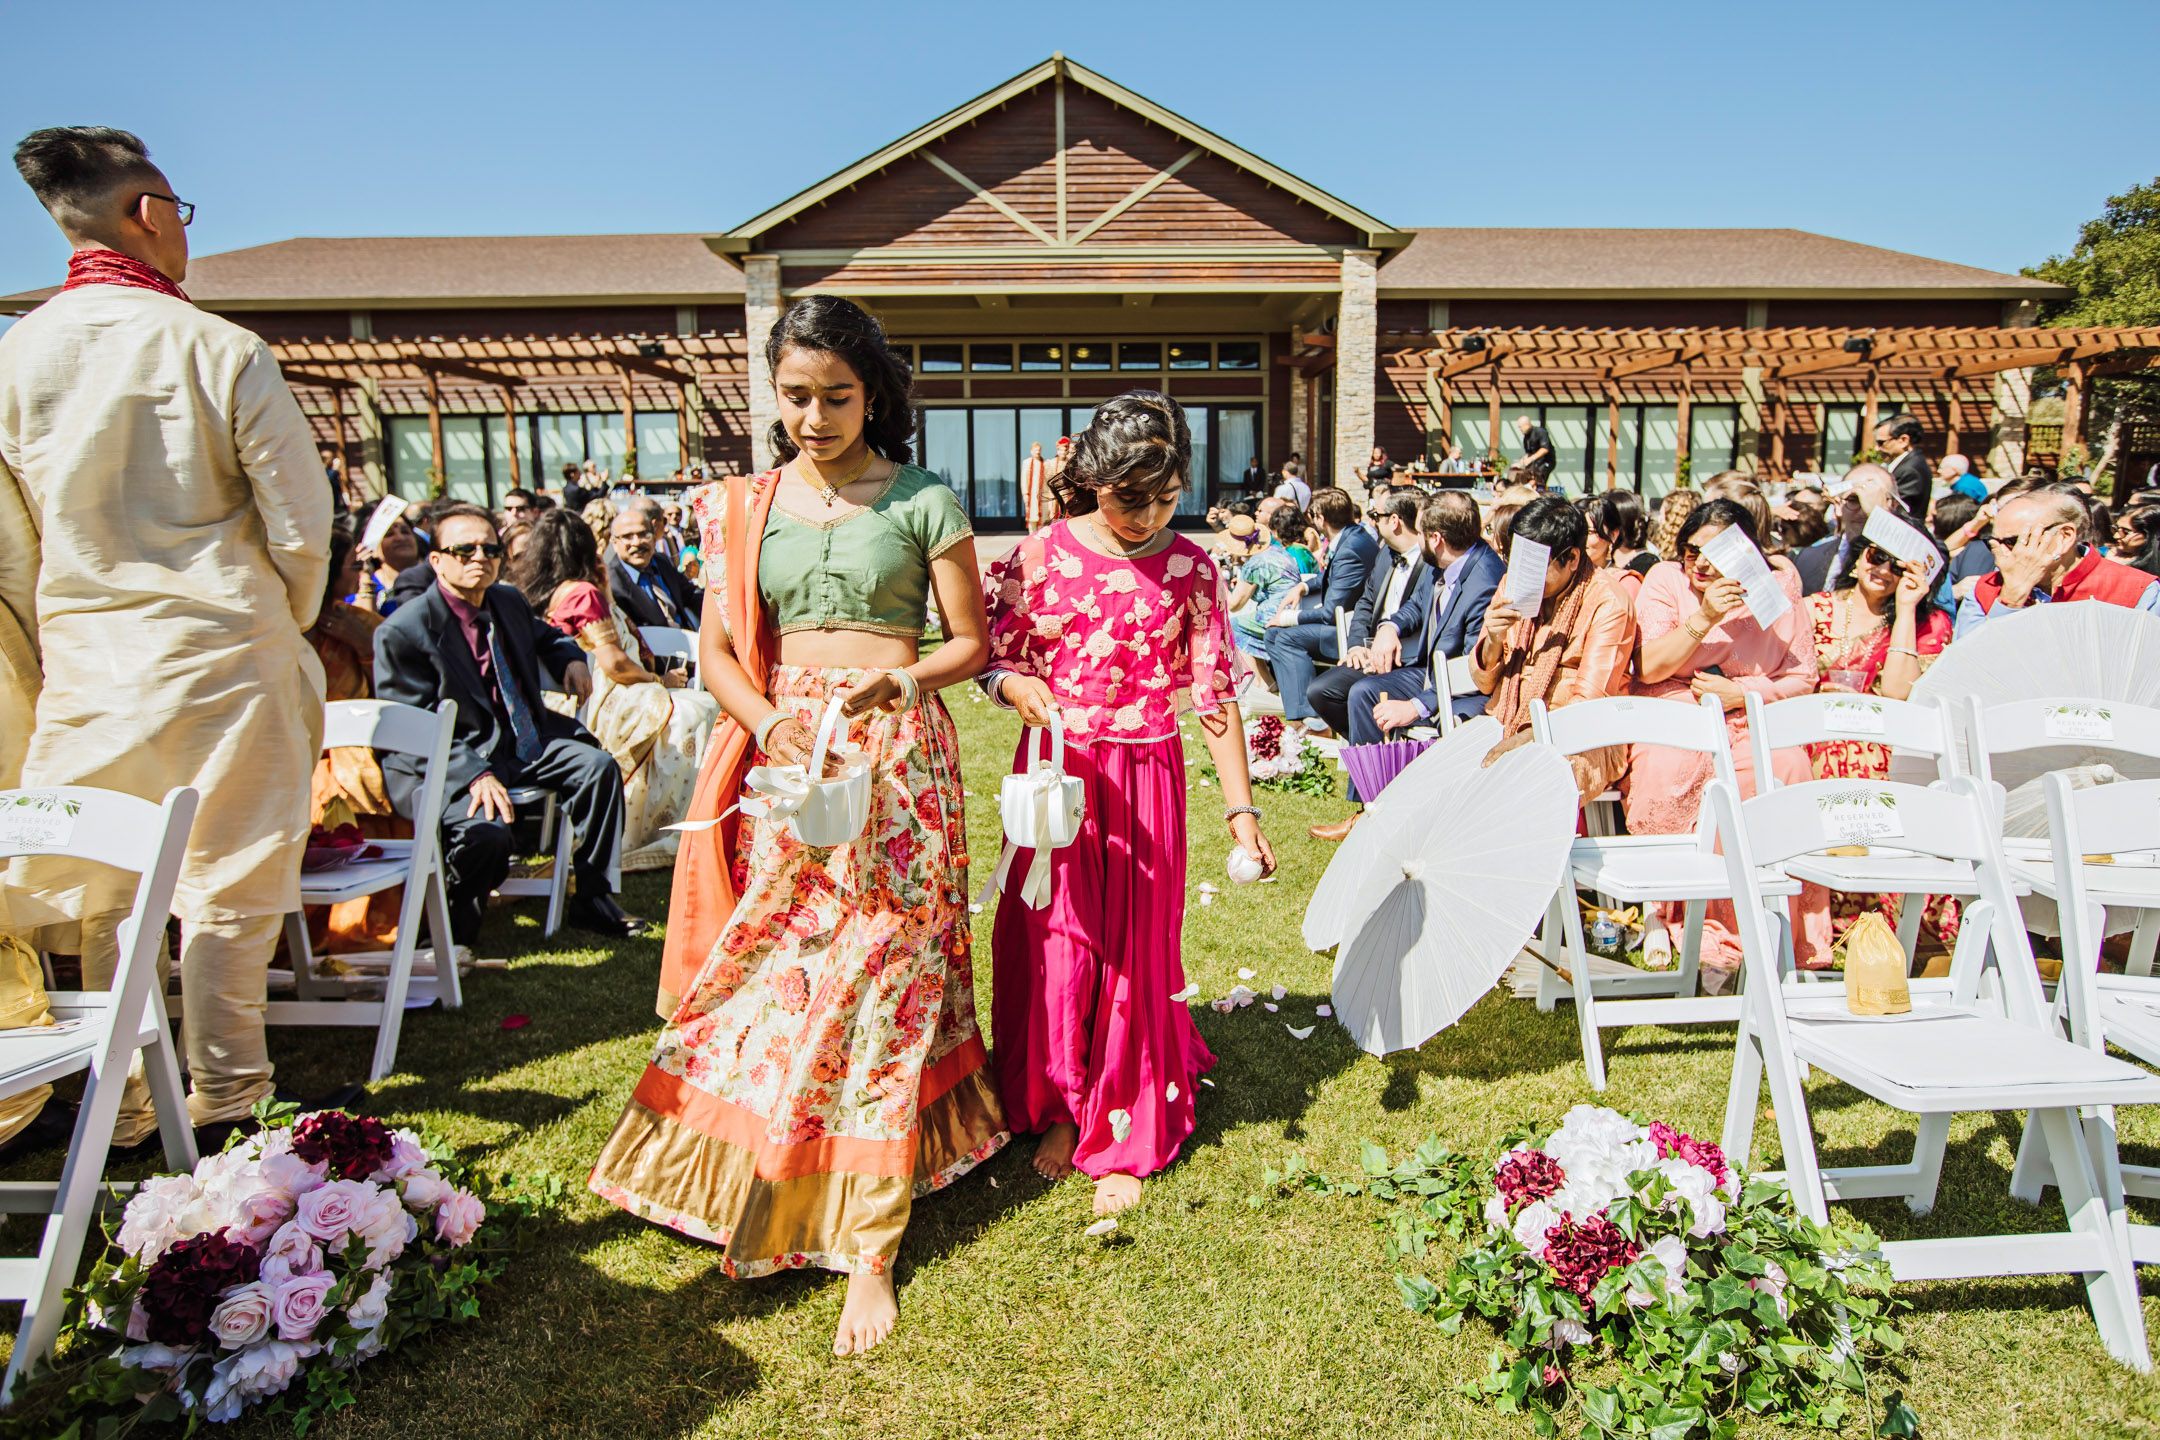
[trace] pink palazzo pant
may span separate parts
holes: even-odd
[[[1084,783],[1088,815],[1075,842],[1051,854],[1051,901],[1037,911],[1019,897],[1033,851],[1015,853],[993,927],[993,1059],[1012,1132],[1037,1133],[1067,1121],[1079,1128],[1074,1164],[1091,1178],[1117,1172],[1146,1177],[1170,1164],[1193,1129],[1196,1077],[1215,1064],[1184,1003],[1170,998],[1186,984],[1180,958],[1186,863],[1186,780],[1181,741],[1174,736],[1156,742],[1067,744],[1066,772]],[[1025,735],[1014,772],[1026,768]],[[1130,1118],[1121,1140],[1116,1111]]]

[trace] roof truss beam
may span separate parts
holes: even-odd
[[[970,178],[936,154],[926,149],[920,153],[925,160],[1005,217],[1047,246],[1057,246],[1057,240],[1012,206]]]
[[[1196,145],[1104,211],[1072,237],[1069,243],[1076,245],[1083,243],[1097,231],[1151,195],[1204,152]]]

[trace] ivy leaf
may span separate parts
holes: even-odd
[[[1921,1434],[1919,1418],[1915,1411],[1905,1400],[1902,1391],[1895,1391],[1886,1399],[1884,1417],[1874,1432],[1877,1436],[1904,1437],[1917,1437]]]
[[[1361,1145],[1361,1166],[1366,1175],[1374,1177],[1388,1176],[1391,1169],[1386,1150],[1374,1142],[1366,1141]]]

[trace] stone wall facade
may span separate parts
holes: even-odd
[[[777,400],[764,359],[766,345],[781,315],[780,262],[775,255],[752,254],[745,257],[744,270],[746,283],[745,332],[748,371],[747,392],[753,473],[762,473],[776,462],[767,435],[778,417]]]
[[[1353,248],[1345,251],[1341,261],[1341,293],[1336,332],[1336,360],[1334,393],[1333,482],[1355,495],[1363,493],[1363,476],[1373,443],[1375,394],[1377,379],[1377,250]]]

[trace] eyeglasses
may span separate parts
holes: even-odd
[[[438,547],[438,553],[448,555],[460,561],[470,561],[476,558],[500,559],[505,553],[505,546],[495,542],[474,542],[459,545]]]
[[[196,206],[193,203],[182,201],[175,197],[154,192],[146,192],[139,198],[148,198],[164,200],[175,206],[181,225],[185,227],[191,225]]]
[[[1898,564],[1898,556],[1871,544],[1862,549],[1861,562],[1872,566]]]

